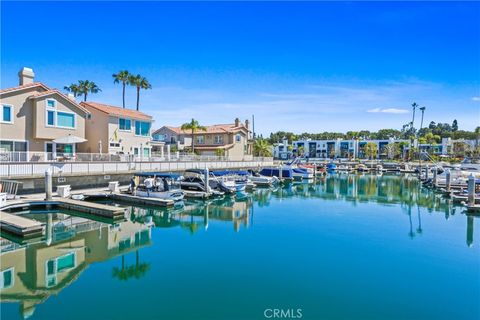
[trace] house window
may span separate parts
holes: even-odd
[[[10,268],[0,272],[0,289],[6,289],[12,287],[14,283],[14,267]]]
[[[196,138],[196,143],[199,144],[204,144],[204,136],[202,135],[198,136]]]
[[[75,115],[72,113],[61,112],[57,112],[57,127],[72,128],[76,127],[75,126]]]
[[[150,155],[150,149],[148,148],[144,148],[143,151],[143,156],[145,157],[149,157]]]
[[[221,135],[216,135],[214,138],[214,143],[217,144],[223,144],[223,136]]]
[[[13,106],[9,105],[2,105],[2,115],[1,122],[8,123],[13,123]]]
[[[51,287],[57,284],[57,274],[65,271],[75,267],[76,263],[75,252],[71,252],[63,256],[46,261],[46,286]]]
[[[235,141],[238,142],[236,143],[241,142],[241,135],[240,134],[236,134],[235,139]]]
[[[120,143],[116,142],[110,142],[109,146],[113,148],[118,148],[120,147]]]
[[[166,140],[166,136],[163,134],[154,134],[153,136],[153,140],[158,141],[164,141]]]
[[[135,122],[135,135],[140,136],[149,136],[150,134],[150,122],[136,121]]]
[[[55,126],[55,111],[49,111],[51,110],[47,111],[47,125],[50,126]]]
[[[120,118],[119,121],[119,129],[122,131],[131,131],[131,120],[129,119]]]
[[[51,99],[47,99],[46,104],[47,108],[56,108],[56,100]]]

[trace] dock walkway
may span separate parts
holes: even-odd
[[[0,228],[5,231],[7,231],[15,235],[25,237],[30,237],[41,236],[43,231],[43,224],[37,221],[29,219],[16,215],[0,211]]]

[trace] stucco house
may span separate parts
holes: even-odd
[[[252,155],[253,147],[251,137],[251,133],[247,119],[244,124],[237,118],[234,123],[228,124],[219,124],[206,126],[207,131],[201,131],[195,132],[193,136],[195,152],[201,155],[214,155],[221,153],[230,158],[242,159]],[[179,127],[163,126],[155,131],[152,136],[154,140],[177,146],[178,150],[182,150],[190,147],[192,136],[191,131],[187,130],[183,130]],[[221,149],[221,152],[216,151]]]
[[[15,157],[15,161],[40,160],[47,159],[58,154],[72,154],[78,151],[78,145],[85,140],[85,122],[91,115],[85,108],[78,104],[72,96],[68,96],[39,82],[34,82],[34,71],[29,68],[23,68],[19,73],[19,86],[0,90],[1,111],[0,116],[0,154],[10,157]]]
[[[149,157],[151,154],[151,129],[153,120],[151,116],[139,111],[113,106],[95,102],[82,102],[79,104],[91,114],[90,118],[86,122],[86,132],[85,134],[87,141],[81,145],[82,152],[91,153],[128,154],[140,157]]]

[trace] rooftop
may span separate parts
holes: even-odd
[[[103,104],[95,102],[81,102],[80,105],[91,111],[93,109],[97,110],[110,115],[120,116],[130,118],[142,120],[147,120],[151,121],[152,117],[142,112],[134,110]]]

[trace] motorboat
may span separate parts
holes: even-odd
[[[276,177],[278,176],[266,176],[261,174],[261,173],[251,170],[249,173],[248,179],[253,183],[258,186],[262,186],[269,187],[277,184],[281,181]]]
[[[292,180],[294,179],[292,169],[288,167],[289,168],[269,167],[264,167],[259,173],[260,175],[268,177],[275,177],[279,179]]]
[[[221,171],[212,171],[211,174],[217,178],[219,187],[226,193],[232,193],[245,191],[247,183],[246,175],[239,171],[227,170]],[[244,177],[245,178],[241,178],[243,174]]]
[[[145,172],[141,173],[137,173],[134,175],[136,182],[136,187],[133,191],[132,194],[139,197],[156,198],[166,200],[181,201],[184,197],[184,193],[181,189],[180,183],[182,176],[178,174],[157,172]],[[147,187],[145,183],[145,179],[153,179],[147,182],[147,184],[151,183],[152,187]]]
[[[224,190],[221,190],[221,184],[217,178],[210,173],[208,173],[208,191],[205,185],[205,176],[208,172],[204,169],[188,169],[183,173],[183,178],[180,182],[181,189],[188,191],[193,191],[203,193],[210,193],[216,196],[216,195],[220,196],[225,194]]]

